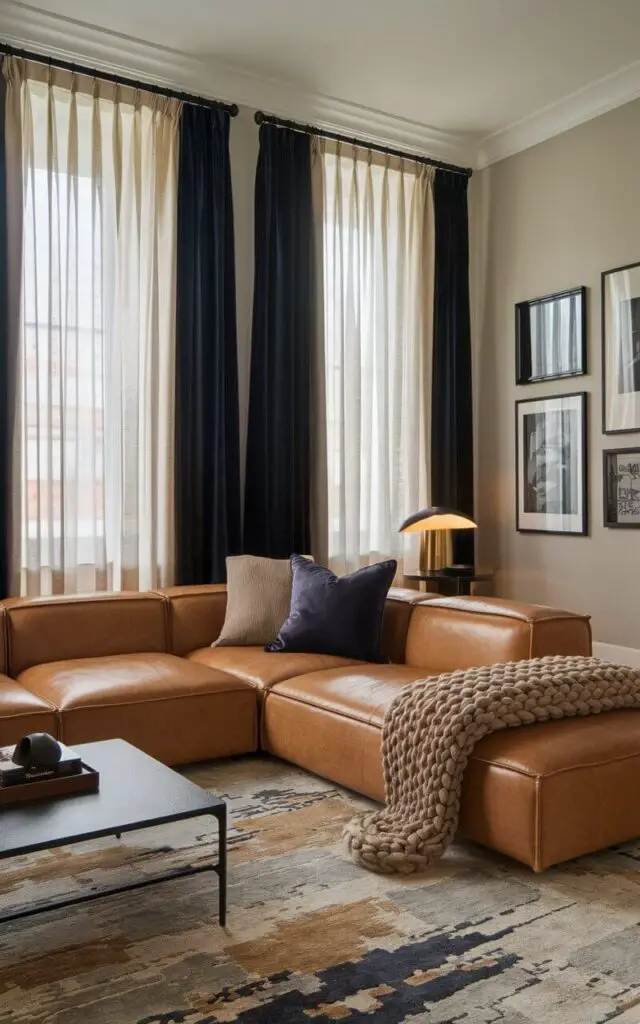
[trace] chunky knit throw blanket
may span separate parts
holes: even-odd
[[[347,824],[344,837],[352,859],[363,866],[380,873],[409,873],[424,869],[441,856],[456,833],[463,773],[474,746],[484,735],[505,728],[623,708],[640,708],[640,671],[586,657],[551,656],[447,673],[408,685],[399,693],[387,711],[383,728],[383,763],[387,802],[383,810],[365,814]]]

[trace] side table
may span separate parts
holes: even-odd
[[[455,575],[440,571],[427,572],[429,573],[406,574],[404,578],[413,581],[435,584],[438,593],[447,594],[452,594],[456,596],[471,595],[471,583],[490,582],[494,579],[492,573],[480,573]]]

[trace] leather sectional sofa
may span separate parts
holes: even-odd
[[[588,618],[543,607],[475,597],[449,598],[392,589],[386,604],[383,633],[384,664],[361,663],[325,655],[265,653],[260,647],[210,647],[225,620],[225,586],[174,587],[159,592],[9,600],[0,605],[0,745],[13,743],[28,731],[48,731],[70,744],[121,736],[163,762],[173,765],[248,753],[261,749],[380,801],[384,798],[380,734],[386,708],[401,687],[427,675],[494,662],[555,654],[590,654],[591,638]],[[466,772],[460,819],[461,834],[516,858],[536,869],[640,835],[640,808],[630,795],[640,787],[640,712],[624,711],[509,730],[486,737],[476,747]]]

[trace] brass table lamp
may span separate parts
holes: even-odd
[[[399,532],[412,533],[421,533],[420,562],[420,573],[427,573],[449,568],[453,574],[458,567],[451,565],[453,558],[452,530],[465,529],[476,529],[477,525],[472,518],[456,510],[438,506],[434,506],[422,510],[407,518],[401,526]],[[459,567],[461,572],[473,571],[471,566]]]

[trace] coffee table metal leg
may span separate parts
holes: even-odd
[[[226,924],[227,886],[227,810],[225,805],[221,810],[213,812],[218,821],[219,841],[218,862],[195,867],[177,868],[166,873],[135,882],[102,890],[41,906],[37,906],[0,916],[0,925],[17,920],[94,901],[100,899],[127,893],[163,882],[171,881],[200,874],[206,871],[215,871],[219,879],[219,923],[223,928]],[[120,838],[121,833],[111,833]],[[211,810],[200,813],[212,814]],[[0,861],[6,859],[0,856]]]
[[[219,881],[219,922],[222,928],[226,926],[227,882],[227,816],[226,807],[224,807],[218,817],[219,837],[218,871]]]

